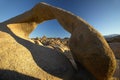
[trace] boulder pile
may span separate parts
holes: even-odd
[[[45,36],[41,37],[43,38],[32,38],[32,39],[35,43],[36,40],[40,41],[38,42],[44,44],[43,46],[46,46],[55,50],[57,50],[57,51],[62,53],[65,54],[65,55],[70,61],[75,69],[78,69],[76,65],[76,61],[75,63],[74,60],[68,45],[69,45],[69,38],[48,38]],[[110,36],[109,39],[105,37],[106,40],[113,51],[117,61],[117,66],[116,70],[114,74],[114,77],[117,77],[117,79],[120,78],[120,67],[119,69],[120,65],[120,42],[118,41],[113,40],[115,41],[114,42],[110,41],[112,42],[107,41],[112,39],[111,38],[113,39],[115,38],[113,37],[110,38]],[[69,52],[67,53],[66,55],[65,50]],[[119,38],[120,40],[120,37]]]

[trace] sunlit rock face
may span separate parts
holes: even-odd
[[[107,41],[111,49],[112,49],[117,60],[117,65],[114,75],[115,78],[120,79],[120,35],[116,34],[111,35],[105,36],[105,38]]]
[[[2,23],[0,23],[0,80],[5,80],[3,79],[9,80],[13,80],[22,79],[26,78],[26,80],[62,80],[81,80],[79,79],[84,80],[88,79],[93,80],[93,76],[98,80],[108,80],[112,77],[115,70],[116,65],[116,61],[112,51],[106,42],[106,41],[99,32],[98,32],[92,27],[87,23],[79,17],[69,12],[53,6],[49,5],[45,3],[39,3],[34,7],[30,10],[22,14],[8,20]],[[78,67],[78,70],[75,74],[75,71],[72,66],[72,65],[68,59],[62,54],[53,49],[43,46],[34,44],[28,37],[31,32],[35,29],[37,25],[44,21],[48,20],[52,20],[50,19],[57,19],[58,21],[62,26],[65,30],[71,33],[71,37],[69,42],[69,46],[72,53],[77,63]]]
[[[120,59],[117,59],[117,65],[114,75],[113,75],[115,80],[119,79],[118,80],[120,79]]]
[[[54,80],[59,80],[63,79],[70,80],[68,79],[72,76],[73,72],[74,74],[72,66],[66,57],[60,53],[56,52],[56,51],[49,48],[34,44],[29,39],[25,38],[21,38],[12,32],[6,25],[7,24],[2,24],[2,27],[0,27],[0,62],[0,80],[15,80],[20,79],[24,80],[24,78],[27,80],[43,80],[47,79]]]

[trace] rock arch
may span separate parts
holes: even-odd
[[[3,49],[0,53],[0,58],[2,58],[2,60],[0,62],[0,69],[7,69],[12,70],[38,78],[43,80],[48,78],[52,80],[60,79],[55,77],[56,76],[54,72],[58,71],[59,75],[56,75],[65,80],[69,80],[70,76],[74,74],[74,71],[69,62],[65,57],[60,54],[56,54],[56,52],[50,49],[39,46],[33,45],[30,41],[29,43],[28,35],[35,29],[38,24],[44,21],[53,19],[57,19],[58,21],[62,26],[65,30],[71,33],[70,44],[70,48],[73,54],[75,59],[78,63],[79,64],[83,65],[88,71],[92,73],[93,77],[94,75],[97,80],[107,80],[111,78],[112,77],[115,70],[116,65],[116,61],[112,51],[105,40],[100,33],[95,30],[94,28],[79,17],[69,12],[59,8],[49,5],[45,3],[39,3],[34,7],[30,10],[22,14],[8,20],[0,24],[3,27],[0,27],[1,32],[0,33],[2,35],[6,35],[2,37],[5,39],[1,40],[0,43]],[[21,56],[23,55],[30,59],[26,59],[25,57],[21,58],[22,57],[12,58],[17,56]],[[4,55],[9,56],[9,58],[5,57],[5,60],[1,56]],[[25,61],[22,60],[27,60],[29,61],[26,63],[21,63]],[[21,60],[19,63],[16,63],[17,59]],[[9,46],[9,48],[3,48],[3,46]],[[50,73],[54,75],[52,75],[48,74],[44,71],[46,71]],[[50,57],[49,53],[53,53]],[[44,58],[48,58],[50,60],[49,61]],[[54,60],[58,59],[58,63]],[[20,67],[16,66],[20,64]],[[42,69],[38,68],[42,66]],[[38,70],[34,72],[32,70]],[[15,51],[10,51],[13,49]],[[10,61],[11,59],[11,65],[10,63],[9,59]],[[26,70],[26,68],[27,66],[28,70]],[[12,62],[13,63],[15,64],[13,66]],[[63,67],[62,65],[64,65],[64,69]],[[11,54],[14,53],[14,55]],[[54,59],[52,57],[56,58]],[[46,61],[47,65],[45,63]],[[21,67],[24,66],[26,66],[25,67]],[[16,54],[19,53],[21,54]],[[68,76],[67,78],[65,77]]]

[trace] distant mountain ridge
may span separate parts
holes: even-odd
[[[120,36],[120,34],[111,34],[109,35],[104,35],[105,38],[112,38],[113,37]]]

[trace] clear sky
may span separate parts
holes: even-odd
[[[73,13],[78,16],[79,16],[85,20],[101,33],[104,35],[115,34],[120,34],[120,0],[0,0],[0,22],[2,22],[8,19],[18,15],[30,9],[36,4],[40,2],[45,2],[55,6],[60,7]],[[69,33],[65,31],[59,23],[55,20],[49,20],[51,21],[47,21],[40,24],[39,25],[31,34],[30,37],[43,37],[41,36],[46,35],[48,37],[69,37],[70,35]]]

